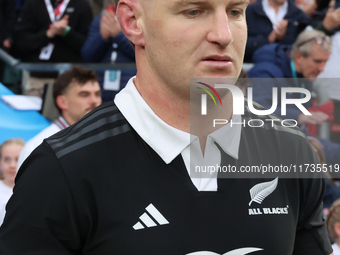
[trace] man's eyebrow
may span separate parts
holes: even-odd
[[[179,0],[174,3],[176,6],[180,6],[195,5],[207,4],[210,1],[202,0]],[[241,5],[245,4],[247,5],[249,4],[249,0],[234,0],[236,1],[231,0],[229,4],[234,5]]]
[[[231,3],[229,4],[236,5],[241,5],[245,4],[248,5],[249,4],[249,0],[234,0],[236,1],[231,1]]]
[[[201,1],[203,0],[199,1],[201,0],[179,0],[174,3],[175,5],[184,6],[191,5],[200,4],[207,3],[207,1],[205,0]]]

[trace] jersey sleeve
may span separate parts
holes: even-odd
[[[43,142],[29,157],[22,166],[16,178],[16,184],[12,196],[7,204],[5,220],[0,230],[0,254],[4,255],[23,254],[32,254],[67,255],[80,254],[82,243],[78,220],[78,216],[72,192],[66,176],[54,153],[47,143]]]
[[[299,217],[296,234],[294,249],[293,255],[302,255],[306,254],[321,255],[328,255],[332,253],[332,250],[326,227],[325,221],[322,214],[322,201],[325,188],[325,183],[323,173],[316,173],[316,178],[307,179],[302,177],[299,181],[300,185],[300,205],[298,217]],[[303,151],[302,156],[301,164],[317,164],[319,163],[313,150],[306,140],[306,145]]]

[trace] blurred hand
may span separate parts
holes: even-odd
[[[288,20],[281,20],[272,31],[269,35],[268,38],[269,42],[272,43],[276,42],[278,39],[279,41],[283,39],[286,33],[288,25]]]
[[[103,15],[100,22],[100,32],[103,39],[106,40],[110,38],[111,37],[116,37],[121,30],[120,26],[118,22],[115,17],[115,13],[111,11],[108,11],[106,10]]]
[[[282,40],[284,37],[286,33],[288,25],[288,20],[281,20],[277,25],[275,30],[277,34],[277,38],[278,40]]]
[[[8,49],[12,48],[11,47],[11,42],[7,39],[6,38],[3,42],[3,46]]]
[[[320,125],[329,118],[329,115],[326,114],[322,112],[309,112],[313,115],[308,115],[300,114],[298,117],[298,124],[300,125],[307,124]]]
[[[56,36],[56,32],[52,25],[52,23],[49,28],[46,32],[46,36],[49,38],[54,38]]]
[[[330,31],[339,26],[340,24],[340,8],[335,9],[333,8],[329,8],[323,21],[323,25],[326,30]]]
[[[55,32],[56,35],[61,35],[63,34],[65,30],[68,25],[69,19],[68,21],[69,17],[68,15],[65,15],[63,18],[57,21],[56,21],[52,24],[52,28]]]

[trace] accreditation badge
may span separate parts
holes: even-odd
[[[103,86],[104,90],[118,91],[120,88],[121,71],[119,70],[106,70],[104,76],[104,84]]]
[[[40,53],[39,58],[41,60],[49,60],[51,56],[54,49],[54,45],[53,43],[49,43],[46,47],[42,48]]]

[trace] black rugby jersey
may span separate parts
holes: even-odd
[[[114,104],[110,102],[100,106],[74,125],[45,140],[24,163],[18,174],[13,195],[8,204],[5,220],[0,230],[0,255],[25,254],[51,254],[118,255],[128,254],[163,255],[189,255],[236,254],[281,255],[330,254],[332,250],[329,243],[321,213],[321,204],[324,186],[321,178],[307,179],[267,178],[241,178],[237,179],[219,178],[217,192],[199,192],[192,182],[180,155],[169,164],[165,163],[132,128]],[[238,160],[234,160],[222,153],[222,164],[245,165],[260,164],[297,164],[316,161],[315,156],[303,135],[297,129],[287,130],[277,127],[250,128],[246,126],[242,130]],[[255,117],[248,112],[244,118]],[[262,191],[266,191],[263,196],[256,196]]]

